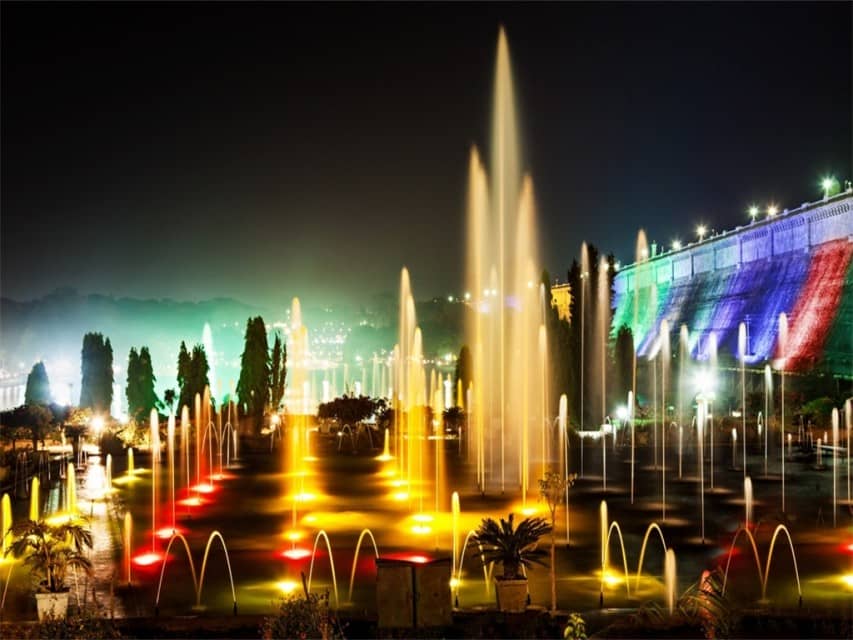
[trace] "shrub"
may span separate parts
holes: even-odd
[[[278,611],[276,615],[265,618],[261,628],[261,635],[264,640],[291,639],[307,640],[320,638],[324,640],[344,638],[340,624],[336,617],[331,613],[329,605],[329,596],[328,591],[321,595],[309,594],[305,598],[301,595],[288,595],[280,601]]]

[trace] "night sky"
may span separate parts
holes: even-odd
[[[698,221],[720,230],[747,222],[746,206],[774,201],[782,208],[817,199],[822,175],[851,178],[852,3],[460,5],[110,4],[2,3],[2,295],[18,299],[38,297],[62,285],[88,292],[195,300],[227,295],[252,303],[279,307],[295,294],[310,302],[366,300],[372,293],[395,290],[401,265],[409,265],[417,298],[462,292],[466,160],[471,143],[487,150],[496,37],[500,23],[507,29],[515,77],[525,161],[534,179],[546,267],[563,275],[585,239],[629,262],[639,226],[658,242],[690,239]]]

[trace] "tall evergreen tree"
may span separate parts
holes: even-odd
[[[286,362],[287,357],[286,346],[281,339],[280,335],[276,333],[271,359],[270,382],[270,405],[275,412],[281,404],[284,394],[287,373]]]
[[[129,352],[127,368],[126,391],[126,395],[128,410],[128,415],[136,419],[138,419],[142,405],[140,389],[140,362],[139,355],[135,347],[132,347]]]
[[[48,376],[43,362],[40,361],[34,364],[27,378],[25,394],[25,405],[49,405],[51,402],[50,386]]]
[[[203,397],[205,388],[209,385],[209,366],[206,352],[202,344],[196,344],[193,348],[190,362],[188,383],[190,394],[190,400],[189,407],[193,410],[195,394],[198,394]]]
[[[81,353],[81,385],[80,408],[90,408],[97,412],[109,412],[112,402],[114,376],[113,371],[113,352],[109,338],[105,339],[101,333],[86,333],[83,339],[83,345]]]
[[[241,369],[238,384],[236,389],[239,402],[245,409],[248,414],[256,417],[256,425],[260,424],[260,419],[268,402],[269,396],[270,364],[266,328],[262,317],[248,318],[245,336],[244,348],[241,358]]]
[[[156,394],[155,389],[156,378],[153,371],[153,367],[148,346],[144,346],[140,349],[139,356],[139,386],[141,406],[140,408],[144,411],[144,415],[150,414],[151,409],[159,408],[161,404]]]
[[[188,385],[191,374],[191,357],[183,340],[180,346],[177,365],[177,382],[179,390],[179,407],[188,406],[192,411],[194,398]]]

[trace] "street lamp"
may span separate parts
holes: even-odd
[[[697,226],[696,232],[698,236],[700,243],[703,239],[707,232],[707,227],[703,224],[701,224]]]
[[[755,221],[759,213],[759,208],[755,205],[753,205],[749,207],[748,212],[750,217],[753,223]]]
[[[681,249],[682,248],[682,244],[680,240],[676,239],[672,241],[671,246],[673,251],[677,251]]]
[[[767,213],[768,217],[774,217],[778,212],[778,207],[775,205],[770,205],[767,210]]]
[[[826,176],[821,182],[821,186],[823,190],[823,195],[824,199],[828,198],[831,195],[833,195],[837,188],[838,184],[836,179],[832,176]]]

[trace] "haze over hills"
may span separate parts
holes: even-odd
[[[140,299],[97,294],[83,294],[71,288],[63,288],[29,302],[0,297],[0,382],[21,384],[33,363],[44,359],[55,400],[64,403],[78,401],[80,373],[80,354],[83,335],[88,332],[100,332],[110,339],[114,352],[115,380],[123,397],[127,356],[131,347],[147,346],[151,353],[159,393],[176,386],[176,361],[181,340],[189,346],[202,342],[205,323],[210,324],[213,350],[209,357],[213,365],[211,380],[214,396],[220,397],[237,383],[246,322],[249,317],[261,315],[272,332],[279,331],[286,335],[291,309],[261,307],[230,298],[217,298],[196,302],[177,301],[172,299]],[[340,364],[346,362],[356,365],[377,353],[390,352],[396,339],[397,301],[393,295],[385,294],[372,297],[368,306],[357,309],[338,304],[327,307],[302,307],[302,317],[311,337],[313,356]],[[463,305],[442,299],[418,303],[427,353],[455,354],[461,344]]]

